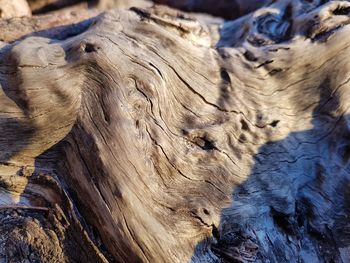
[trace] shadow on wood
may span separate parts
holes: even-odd
[[[221,218],[218,226],[213,225],[212,238],[204,240],[197,245],[191,262],[335,262],[346,262],[350,260],[348,252],[350,244],[350,224],[347,219],[350,215],[350,207],[348,203],[350,187],[349,167],[350,147],[349,140],[350,128],[349,123],[350,119],[349,115],[338,115],[332,116],[328,113],[335,111],[339,105],[336,97],[332,97],[332,92],[329,88],[331,84],[329,80],[325,79],[318,89],[320,100],[319,105],[315,107],[312,119],[313,129],[290,133],[285,139],[277,141],[271,141],[262,146],[254,157],[254,166],[250,174],[244,182],[236,186],[232,194],[232,200],[229,206],[221,211]],[[205,214],[209,215],[208,210]]]

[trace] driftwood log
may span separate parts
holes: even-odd
[[[220,24],[201,21],[175,10],[157,6],[147,10],[136,8],[126,11],[111,11],[61,30],[35,32],[17,41],[0,44],[0,262],[282,262],[350,262],[350,90],[350,26],[350,4],[346,1],[329,1],[280,0],[240,18]]]

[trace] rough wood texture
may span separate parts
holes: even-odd
[[[68,38],[70,36],[75,35],[84,30],[91,24],[91,20],[88,19],[96,16],[105,10],[109,10],[113,8],[124,9],[128,9],[132,7],[148,8],[154,5],[150,2],[141,0],[109,0],[75,4],[75,1],[65,1],[66,5],[70,2],[71,6],[46,13],[45,10],[56,9],[61,6],[60,4],[50,5],[46,8],[41,9],[41,11],[34,8],[33,11],[42,12],[46,14],[27,17],[18,18],[19,15],[12,15],[13,19],[6,19],[0,20],[0,41],[12,42],[28,35],[39,35],[60,40]],[[213,18],[204,16],[200,19],[213,20]],[[87,20],[83,23],[78,23],[84,20]],[[47,3],[47,1],[43,1],[42,4]],[[35,3],[39,4],[39,2],[29,2],[31,3]],[[70,25],[69,28],[65,26]],[[215,19],[216,22],[219,19]]]
[[[93,19],[90,25],[62,40],[48,38],[45,34],[2,46],[0,50],[0,176],[0,210],[0,261],[24,262],[28,261],[58,262],[350,262],[350,251],[349,100],[349,20],[350,4],[346,1],[287,1],[281,0],[236,20],[226,22],[221,26],[205,24],[174,10],[156,7],[149,10],[111,11]]]

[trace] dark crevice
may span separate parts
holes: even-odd
[[[208,138],[204,137],[197,137],[195,138],[191,141],[202,149],[208,151],[212,150],[216,150],[217,149],[215,145],[214,146],[214,142],[209,140]]]
[[[268,60],[264,62],[255,67],[257,69],[266,65],[270,64],[274,62],[274,60]]]
[[[245,58],[246,59],[249,61],[256,62],[258,60],[254,55],[253,53],[247,50],[243,55]]]
[[[153,63],[149,62],[149,65],[156,70],[162,79],[164,79],[163,75],[159,69],[159,68],[154,65]]]
[[[338,6],[333,12],[334,15],[349,15],[350,11],[350,7],[349,6],[347,7]]]
[[[214,238],[219,239],[220,238],[220,234],[218,228],[213,224],[211,225],[212,229],[212,234]]]
[[[276,127],[280,121],[281,120],[275,120],[273,121],[269,124],[271,127]]]
[[[230,77],[228,73],[225,69],[222,68],[220,71],[220,75],[223,81],[228,82],[226,83],[231,83],[231,81]]]
[[[89,53],[95,52],[99,49],[100,49],[99,47],[95,46],[96,45],[90,43],[86,43],[84,47],[84,52]]]
[[[295,235],[295,231],[296,225],[293,219],[290,215],[285,214],[276,210],[272,207],[271,208],[271,215],[276,225],[286,233],[290,235],[296,236]]]
[[[240,123],[241,121],[241,129],[246,131],[250,131],[249,125],[248,124],[245,120],[241,119]]]
[[[320,42],[325,42],[329,40],[331,36],[335,33],[335,31],[341,28],[343,26],[341,25],[340,25],[336,27],[335,28],[318,33],[311,38],[311,39],[314,43],[315,41]]]
[[[276,75],[276,74],[284,71],[282,68],[278,68],[271,70],[268,74],[271,76]]]
[[[207,227],[212,227],[212,225],[207,224],[202,218],[195,213],[194,212],[190,212],[191,216],[196,219],[198,219],[201,224]]]

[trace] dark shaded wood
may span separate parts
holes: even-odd
[[[154,0],[153,2],[160,4],[166,5],[183,10],[188,12],[192,12],[207,13],[216,16],[222,17],[226,19],[235,19],[251,12],[262,7],[262,6],[267,5],[273,2],[272,0],[248,0],[250,1],[242,0]]]

